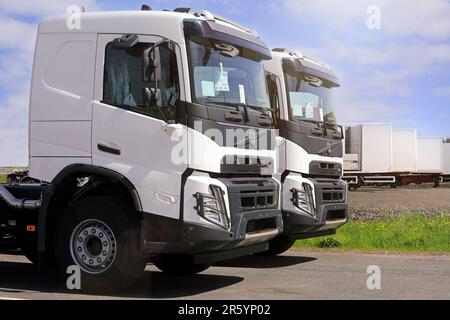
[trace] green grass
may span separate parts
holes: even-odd
[[[6,176],[0,175],[0,183],[5,183],[6,181]]]
[[[450,252],[450,215],[442,215],[432,218],[428,218],[420,214],[414,214],[406,217],[386,219],[370,222],[350,222],[338,229],[336,235],[296,241],[295,247],[303,248],[340,248],[345,249],[370,251],[415,252]]]

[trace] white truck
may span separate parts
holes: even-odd
[[[275,113],[283,142],[280,147],[278,169],[275,177],[282,182],[282,205],[284,228],[283,234],[270,241],[268,251],[264,253],[274,255],[284,252],[292,246],[296,239],[300,239],[333,234],[337,228],[348,222],[347,184],[340,178],[342,174],[343,136],[342,127],[337,125],[334,113],[333,91],[339,84],[337,77],[328,66],[308,57],[297,51],[286,49],[272,49],[272,60],[265,61],[270,101]]]
[[[344,179],[349,185],[349,189],[356,189],[361,186],[389,186],[393,188],[410,184],[433,183],[438,187],[440,176],[442,172],[442,138],[435,138],[417,137],[416,129],[393,129],[391,124],[385,123],[365,123],[359,124],[345,125]]]
[[[39,24],[32,77],[29,119],[29,154],[30,176],[42,183],[0,185],[0,247],[20,248],[30,260],[42,266],[56,264],[64,275],[69,265],[77,265],[82,271],[82,289],[93,290],[99,288],[115,290],[127,286],[141,274],[149,260],[165,272],[183,274],[200,272],[216,261],[268,250],[268,241],[283,231],[280,198],[280,182],[273,178],[276,156],[275,122],[268,100],[263,61],[271,58],[271,52],[255,32],[208,12],[181,8],[170,11],[156,11],[144,6],[141,11],[81,13],[79,28],[68,28],[66,16],[49,18]]]

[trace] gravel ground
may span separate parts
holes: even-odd
[[[365,221],[378,219],[386,217],[398,217],[416,213],[421,213],[429,217],[433,217],[440,214],[450,214],[450,185],[446,184],[438,188],[433,188],[428,185],[392,189],[387,187],[385,188],[379,188],[367,187],[349,192],[349,209],[350,219],[354,221],[364,220]]]

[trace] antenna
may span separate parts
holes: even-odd
[[[151,11],[152,9],[151,7],[145,4],[144,3],[141,7],[141,11]]]

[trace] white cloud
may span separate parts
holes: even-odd
[[[87,11],[94,11],[98,8],[95,0],[50,0],[40,1],[18,0],[2,0],[0,3],[0,11],[5,14],[11,15],[30,16],[43,16],[52,14],[56,14],[65,13],[68,6],[75,5],[84,6]]]
[[[15,166],[28,164],[28,114],[30,81],[37,24],[32,21],[40,19],[44,16],[59,13],[64,13],[69,5],[82,5],[92,11],[97,8],[94,0],[77,1],[69,0],[26,1],[21,0],[0,0],[0,93],[1,97],[0,104],[0,155],[0,166]]]
[[[300,41],[295,47],[306,54],[329,64],[334,68],[342,82],[342,87],[337,90],[338,120],[344,122],[353,122],[384,121],[396,124],[417,122],[417,115],[423,110],[415,110],[412,104],[399,105],[399,101],[414,101],[413,97],[418,94],[414,86],[430,75],[436,87],[434,93],[439,96],[450,97],[450,89],[447,72],[450,68],[450,2],[445,0],[416,1],[396,0],[350,0],[342,1],[322,0],[314,1],[292,0],[282,0],[282,6],[275,9],[282,16],[289,15],[293,22],[302,19],[302,25],[310,25],[315,34],[316,42],[321,44],[311,47],[305,47]],[[381,31],[369,31],[366,26],[367,15],[366,10],[372,3],[381,7]],[[443,107],[430,105],[429,108],[443,109]],[[422,94],[433,94],[425,90]]]
[[[305,19],[311,22],[312,27],[318,23],[322,25],[326,23],[332,29],[342,31],[359,32],[363,32],[367,31],[366,23],[368,16],[366,11],[369,6],[374,5],[378,5],[381,10],[381,32],[384,32],[391,36],[398,37],[417,36],[431,39],[440,40],[447,39],[450,35],[450,3],[445,0],[411,1],[407,0],[331,0],[318,0],[314,1],[294,0],[282,0],[281,5],[277,4],[271,5],[272,9],[285,15],[287,14],[296,19]]]
[[[28,159],[28,126],[27,122],[28,114],[28,103],[30,83],[30,77],[33,54],[33,46],[29,47],[24,46],[20,48],[13,49],[0,53],[0,87],[2,87],[0,105],[0,133],[0,166],[4,166],[27,165]]]
[[[34,46],[37,29],[37,25],[33,24],[18,20],[18,19],[2,15],[0,15],[0,26],[1,30],[0,37],[0,48],[5,49],[16,49],[25,51],[29,53],[32,53]]]
[[[341,41],[332,40],[318,48],[302,48],[300,44],[296,47],[307,55],[323,61],[334,67],[343,85],[340,90],[345,92],[352,89],[367,97],[379,98],[391,95],[402,96],[407,96],[414,93],[411,87],[412,80],[419,78],[426,74],[445,74],[450,66],[450,44],[438,44],[422,41],[414,43],[392,43],[379,46],[371,47],[360,44],[347,44]]]
[[[8,96],[0,105],[1,116],[0,131],[2,133],[0,136],[0,166],[24,166],[28,165],[28,126],[27,122],[28,116],[28,103],[29,91],[27,85],[23,85],[23,87],[19,88],[13,93]]]
[[[385,27],[388,32],[395,36],[420,36],[428,39],[443,40],[450,37],[450,3],[446,0],[411,1],[405,0],[399,0],[389,1],[385,0],[382,6],[382,13]]]

